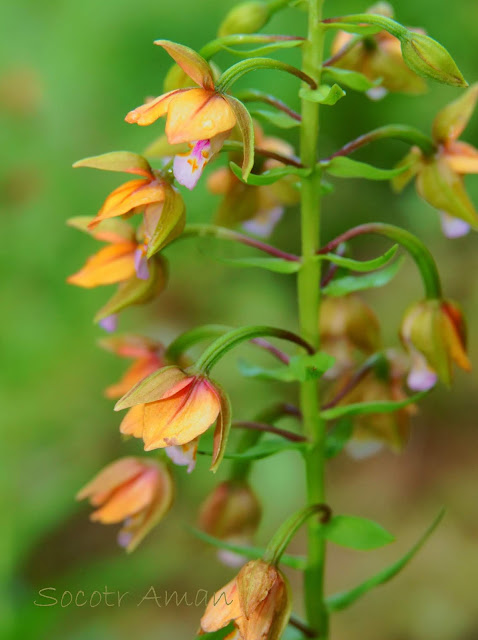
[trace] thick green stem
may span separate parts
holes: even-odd
[[[320,245],[320,213],[321,177],[317,162],[319,130],[319,104],[303,99],[301,105],[302,118],[300,136],[301,160],[305,167],[314,167],[312,174],[302,180],[301,189],[301,235],[303,266],[298,275],[299,322],[302,337],[317,348],[319,344],[318,319],[319,314],[321,266],[313,257]],[[320,418],[320,404],[316,379],[301,383],[300,398],[305,434],[312,445],[305,455],[307,491],[307,503],[311,505],[325,502],[325,424]],[[315,631],[319,640],[328,639],[328,614],[324,600],[325,542],[318,530],[321,524],[315,519],[308,522],[308,564],[305,573],[305,604],[308,622]],[[302,71],[311,76],[319,86],[323,51],[323,28],[321,24],[323,0],[309,0],[308,35],[303,47]]]

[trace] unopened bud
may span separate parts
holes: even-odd
[[[271,10],[266,2],[255,1],[246,2],[234,8],[229,12],[219,28],[218,35],[222,37],[234,34],[245,34],[254,33],[258,31],[267,23],[271,16]]]
[[[444,84],[461,87],[467,87],[468,85],[453,59],[445,48],[435,40],[424,34],[408,31],[400,37],[403,58],[407,65],[417,74]]]

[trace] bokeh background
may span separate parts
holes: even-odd
[[[166,591],[188,592],[193,600],[198,589],[212,591],[229,579],[231,571],[216,563],[215,552],[191,536],[183,524],[194,523],[199,503],[218,480],[207,471],[207,460],[201,460],[191,482],[182,469],[177,472],[178,499],[170,516],[131,557],[115,545],[115,528],[89,524],[87,506],[74,503],[75,492],[104,465],[122,454],[141,451],[137,443],[121,443],[117,431],[119,419],[101,391],[122,373],[124,364],[96,347],[102,331],[92,324],[92,315],[105,298],[105,290],[83,291],[64,284],[92,250],[94,241],[65,226],[67,217],[93,214],[121,177],[99,172],[73,171],[70,165],[79,158],[121,148],[139,151],[161,132],[161,125],[143,129],[123,123],[125,113],[149,95],[159,95],[169,60],[152,42],[161,36],[198,48],[213,36],[232,0],[134,0],[20,0],[2,4],[0,49],[1,197],[1,262],[3,269],[0,324],[2,352],[2,525],[0,529],[0,569],[5,590],[0,599],[1,636],[7,638],[67,640],[193,638],[202,607],[158,607],[151,600],[138,605],[152,585],[162,597]],[[478,551],[477,378],[458,374],[452,391],[441,388],[423,403],[410,443],[401,457],[385,452],[363,462],[342,456],[330,465],[328,498],[336,511],[376,518],[397,535],[397,542],[382,550],[367,553],[331,548],[328,570],[328,591],[352,586],[402,554],[419,536],[443,504],[448,516],[422,552],[396,581],[375,591],[334,619],[332,640],[366,637],[370,640],[472,640],[478,639]],[[212,244],[186,241],[168,249],[172,277],[167,291],[153,307],[125,312],[120,329],[142,330],[167,342],[179,332],[200,323],[265,323],[296,328],[294,278],[253,271],[234,271],[210,258]],[[375,219],[406,225],[424,239],[437,256],[447,293],[462,303],[470,320],[470,353],[478,363],[478,257],[476,236],[448,242],[441,235],[437,215],[409,188],[401,199],[392,195],[387,184],[337,180],[337,194],[325,203],[324,237],[328,239],[356,223]],[[408,123],[429,130],[434,112],[457,94],[453,89],[433,85],[423,97],[391,96],[376,104],[352,92],[333,109],[323,108],[323,153],[370,129],[389,122]],[[478,7],[475,0],[458,0],[443,7],[434,0],[399,0],[398,18],[407,25],[423,26],[450,49],[469,81],[477,78]],[[303,475],[297,454],[289,453],[256,464],[253,481],[266,513],[257,540],[263,544],[285,516],[303,503]],[[407,263],[396,282],[365,296],[382,319],[387,344],[397,345],[397,328],[403,308],[422,294],[414,265]],[[239,379],[234,354],[216,372],[232,394],[236,417],[248,419],[264,404],[282,398],[294,400],[294,390]],[[64,592],[105,590],[129,592],[118,608],[103,601],[97,606],[35,607],[39,589],[54,586],[57,598]],[[260,86],[296,105],[297,82],[280,74],[259,72],[242,85]],[[193,195],[186,194],[189,221],[209,221],[218,203],[205,190],[204,179]],[[405,150],[400,143],[379,143],[358,156],[389,167]],[[275,233],[275,240],[291,250],[298,249],[298,212],[290,211]],[[289,10],[272,20],[270,32],[302,33],[302,14]],[[336,0],[327,7],[328,14],[364,10],[367,2]],[[478,142],[478,115],[463,138]],[[361,243],[363,257],[373,255],[381,245]],[[300,578],[291,572],[300,613]],[[299,536],[293,550],[300,551],[304,542]],[[245,348],[241,354],[252,359],[255,353]],[[477,197],[477,183],[469,185]]]

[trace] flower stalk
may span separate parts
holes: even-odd
[[[313,259],[320,246],[321,170],[316,166],[319,143],[319,104],[303,98],[301,102],[301,117],[300,140],[301,160],[305,167],[313,167],[312,173],[301,181],[301,241],[303,266],[298,275],[298,309],[301,335],[315,347],[319,348],[318,316],[319,318],[321,263]],[[325,424],[320,418],[320,402],[316,379],[301,383],[300,394],[300,406],[303,416],[304,431],[311,445],[305,456],[307,493],[307,501],[310,505],[325,502]],[[317,638],[324,640],[328,637],[328,614],[324,598],[325,541],[319,534],[320,523],[312,519],[308,522],[308,563],[305,573],[305,603],[308,622],[317,632]],[[311,76],[318,85],[320,81],[324,42],[324,30],[321,22],[322,18],[323,0],[309,0],[307,40],[302,47],[302,71]]]

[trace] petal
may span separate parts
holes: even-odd
[[[231,620],[235,620],[241,615],[241,611],[236,580],[235,578],[215,593],[207,605],[206,610],[201,619],[201,628],[205,633],[216,631],[227,626]]]
[[[139,179],[125,183],[112,192],[105,201],[99,212],[90,225],[90,227],[94,226],[102,220],[126,214],[127,213],[138,207],[143,207],[150,203],[163,201],[165,196],[164,186],[156,180],[154,181],[143,179]]]
[[[163,349],[162,345],[156,341],[144,336],[132,334],[126,334],[118,336],[104,338],[99,341],[99,345],[104,349],[121,357],[138,359],[136,358],[151,357],[154,352],[156,358],[158,358],[157,352]]]
[[[478,173],[478,150],[471,145],[460,141],[456,141],[447,145],[445,149],[445,156],[448,164],[452,170],[459,174],[474,174]]]
[[[190,151],[185,154],[179,154],[175,156],[173,168],[175,177],[179,183],[191,190],[195,187],[202,173],[203,169],[210,158],[211,152],[211,145],[209,140],[201,140],[191,145]]]
[[[126,393],[139,382],[159,369],[161,365],[159,358],[153,354],[148,354],[147,356],[137,359],[129,369],[125,373],[122,377],[119,382],[108,387],[105,391],[106,398],[118,398]]]
[[[265,238],[269,237],[282,217],[285,210],[283,206],[277,206],[267,210],[263,210],[257,213],[257,214],[254,218],[243,223],[243,228],[249,232],[261,237]]]
[[[167,113],[171,100],[186,90],[187,89],[176,89],[160,96],[144,104],[129,112],[125,118],[126,122],[131,123],[135,123],[142,126],[148,126]]]
[[[134,265],[137,278],[144,280],[148,279],[150,275],[146,253],[144,245],[137,248],[134,254]]]
[[[147,160],[142,156],[138,154],[124,151],[106,153],[101,155],[83,159],[73,164],[73,168],[84,167],[89,167],[104,170],[130,173],[144,176],[150,179],[153,178],[152,170]]]
[[[175,464],[179,466],[187,466],[187,472],[191,473],[194,469],[196,465],[196,458],[199,440],[197,437],[196,439],[183,445],[166,447],[165,452],[172,461]]]
[[[202,87],[211,90],[214,88],[214,80],[212,71],[206,60],[199,54],[191,48],[166,40],[158,40],[153,43],[164,48],[167,52],[191,79],[196,83]]]
[[[432,131],[434,139],[438,142],[454,141],[458,139],[466,127],[474,111],[478,97],[478,84],[475,84],[466,91],[456,100],[449,104],[439,112],[434,121]]]
[[[87,233],[99,241],[113,244],[127,241],[131,242],[135,240],[135,230],[130,224],[120,219],[110,219],[104,220],[96,225],[92,229],[91,224],[95,217],[87,216],[80,216],[72,218],[67,221],[67,225]]]
[[[468,223],[458,218],[454,217],[450,215],[445,212],[441,211],[440,213],[441,217],[441,222],[442,230],[444,234],[447,238],[453,239],[461,237],[469,233],[471,228]]]
[[[105,247],[96,254],[89,258],[82,269],[68,278],[66,282],[87,288],[116,283],[124,281],[133,276],[135,272],[134,255],[136,244],[127,242],[129,243],[119,243]]]
[[[207,430],[214,422],[218,416],[221,407],[219,397],[211,385],[207,381],[203,380],[186,387],[177,394],[165,399],[146,405],[145,412],[145,425],[143,436],[146,451],[168,446],[185,444],[196,438]]]
[[[93,512],[89,518],[93,521],[99,521],[105,524],[119,522],[123,520],[127,517],[135,514],[146,508],[154,499],[155,495],[158,475],[154,468],[145,470],[138,476],[114,491],[101,508]]]
[[[417,392],[429,390],[434,387],[438,380],[438,375],[434,370],[430,368],[424,356],[417,351],[413,350],[411,353],[412,362],[412,366],[407,378],[407,383],[410,389]]]
[[[86,485],[78,493],[76,497],[79,500],[99,494],[106,495],[120,485],[130,480],[143,471],[143,466],[140,460],[134,457],[125,457],[114,462],[107,466],[100,472]],[[97,500],[95,504],[101,504]]]
[[[129,409],[122,421],[120,427],[120,432],[124,435],[129,435],[138,438],[142,438],[144,426],[144,404],[140,405],[137,405]]]
[[[100,320],[98,324],[106,331],[110,333],[115,331],[117,327],[117,319],[118,319],[116,314],[112,314],[105,317]]]
[[[236,123],[236,118],[233,111],[226,100],[220,95],[208,90],[198,88],[186,90],[170,101],[166,126],[166,133],[169,143],[174,144],[210,139],[217,134],[232,130]]]

